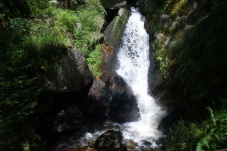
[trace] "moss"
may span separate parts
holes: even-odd
[[[100,58],[101,56],[101,45],[97,45],[95,49],[96,50],[94,50],[90,53],[88,58],[86,59],[88,63],[89,68],[91,71],[96,77],[97,79],[101,74],[101,70],[100,70],[102,62]]]
[[[169,0],[166,2],[166,7],[165,5],[166,8],[169,12],[170,16],[174,17],[175,16],[181,11],[182,11],[182,9],[187,2],[187,0],[181,0],[177,1]]]

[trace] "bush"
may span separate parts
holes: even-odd
[[[185,151],[183,150],[193,151],[214,150],[223,149],[227,147],[226,140],[227,142],[227,135],[226,131],[227,127],[227,113],[226,106],[223,107],[223,108],[218,111],[213,112],[212,108],[207,108],[207,109],[210,113],[210,118],[209,118],[205,120],[200,123],[195,123],[180,121],[176,124],[174,128],[171,132],[164,147],[164,150],[175,151],[179,150]],[[225,102],[226,104],[226,99]]]

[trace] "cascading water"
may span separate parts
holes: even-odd
[[[63,148],[71,148],[69,147],[78,148],[88,146],[94,143],[97,138],[104,133],[109,130],[121,131],[123,135],[123,141],[125,145],[128,141],[133,142],[137,146],[135,149],[140,151],[142,146],[146,147],[151,148],[159,147],[155,142],[164,135],[158,130],[158,126],[161,120],[166,114],[166,112],[162,110],[160,106],[157,105],[154,99],[148,93],[148,75],[150,62],[149,59],[149,37],[144,28],[144,18],[139,12],[138,8],[131,8],[131,15],[127,23],[122,39],[122,43],[120,47],[118,52],[117,57],[119,63],[118,69],[116,71],[125,81],[131,88],[137,100],[138,107],[140,112],[140,119],[135,122],[130,122],[123,124],[114,123],[95,126],[95,131],[90,131],[88,127],[83,136],[78,138],[77,134],[73,135],[68,142],[63,143],[58,145],[56,151],[60,151]]]
[[[148,74],[150,62],[149,61],[149,37],[144,28],[144,18],[139,12],[137,8],[131,8],[131,16],[130,16],[123,35],[122,42],[119,52],[117,56],[119,64],[118,68],[116,71],[126,82],[132,89],[133,92],[137,99],[137,103],[140,111],[140,119],[135,122],[131,122],[121,125],[120,126],[125,140],[132,140],[138,144],[138,146],[142,146],[144,142],[149,142],[152,147],[157,147],[155,141],[163,135],[158,129],[158,125],[161,119],[166,115],[165,111],[161,110],[161,107],[156,104],[154,99],[148,93]]]

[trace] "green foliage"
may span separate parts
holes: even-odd
[[[152,0],[152,2],[149,0],[142,0],[138,2],[140,3],[139,4],[140,6],[146,14],[160,14],[164,11],[163,7],[165,2],[165,0]]]
[[[30,9],[28,5],[27,1],[21,0],[13,1],[13,2],[6,0],[2,0],[0,4],[1,13],[3,14],[3,20],[7,22],[10,18],[17,18],[19,17],[26,18],[30,17],[31,11],[30,13]]]
[[[167,78],[167,72],[168,64],[167,57],[166,57],[164,52],[162,52],[166,50],[157,50],[156,53],[156,60],[159,66],[159,70],[161,71],[163,78]]]
[[[28,21],[26,19],[18,18],[13,18],[15,19],[10,19],[10,21],[9,25],[11,26],[8,26],[16,32],[18,33],[16,34],[27,34],[27,33],[29,29]]]
[[[101,73],[100,73],[99,69],[102,62],[101,61],[100,57],[101,53],[100,55],[101,49],[101,45],[97,45],[95,50],[94,50],[90,53],[88,58],[86,59],[89,66],[89,68],[95,76],[99,77]]]
[[[72,10],[67,10],[60,8],[55,7],[57,6],[52,6],[45,10],[45,13],[53,20],[49,21],[50,23],[50,27],[48,27],[52,30],[54,30],[50,28],[51,27],[55,27],[55,31],[57,30],[59,33],[63,35],[63,37],[68,37],[65,41],[70,37],[70,41],[64,42],[68,44],[64,44],[66,45],[71,45],[76,48],[82,51],[83,52],[88,64],[92,69],[93,74],[98,75],[98,65],[96,65],[100,63],[95,63],[95,65],[92,64],[94,56],[95,56],[91,46],[95,46],[97,42],[101,36],[100,31],[102,27],[98,24],[100,18],[103,18],[105,11],[98,0],[92,0],[88,3],[83,5]],[[99,60],[98,55],[96,55],[96,60]],[[56,38],[59,39],[61,38]]]
[[[71,32],[73,32],[75,25],[78,21],[79,20],[76,14],[71,11],[67,10],[59,9],[55,9],[53,12],[54,17],[56,21],[57,26],[62,27],[67,29]]]
[[[84,52],[85,58],[88,58],[89,54],[89,46],[90,46],[96,42],[100,36],[99,31],[100,33],[101,28],[98,24],[100,14],[102,16],[103,16],[105,12],[98,0],[94,0],[89,3],[83,6],[76,10],[76,14],[78,17],[79,21],[77,25],[77,29],[76,27],[74,31],[75,43],[75,47],[80,49]]]
[[[29,11],[30,10],[32,15],[35,17],[42,17],[43,13],[43,10],[47,8],[48,6],[49,0],[26,0],[27,3],[29,7]]]
[[[15,150],[16,147],[18,150],[22,150],[22,142],[28,141],[31,145],[31,150],[39,141],[39,137],[35,133],[34,129],[32,126],[36,118],[35,117],[31,118],[34,113],[37,102],[37,97],[39,93],[40,88],[38,86],[37,79],[32,71],[32,67],[33,65],[30,59],[33,59],[27,57],[27,53],[19,45],[22,41],[22,37],[20,37],[21,32],[28,33],[23,30],[19,31],[16,25],[20,25],[20,21],[16,20],[17,24],[12,24],[16,26],[11,26],[11,29],[6,30],[4,29],[0,29],[1,36],[0,41],[1,46],[0,53],[0,95],[1,93],[0,100],[0,150]]]
[[[227,39],[224,33],[227,33],[227,19],[226,15],[227,2],[223,0],[218,0],[212,1],[204,0],[198,2],[198,7],[189,15],[189,11],[192,11],[191,5],[189,1],[183,1],[168,0],[155,10],[163,9],[165,14],[169,15],[173,21],[170,21],[169,27],[162,27],[160,20],[160,13],[154,15],[151,13],[147,16],[153,18],[148,25],[147,23],[149,35],[157,35],[160,33],[161,36],[153,40],[153,48],[159,68],[166,81],[177,89],[182,98],[182,103],[185,107],[188,117],[197,118],[202,118],[204,110],[206,106],[217,107],[219,106],[218,98],[227,98],[227,89],[226,85],[220,83],[225,83],[227,75],[226,60],[227,53],[226,48]],[[166,35],[171,36],[170,45],[166,46],[163,39]],[[156,2],[150,2],[153,6]]]
[[[15,0],[11,1],[7,0],[2,0],[0,4],[0,8],[1,12],[0,17],[0,26],[5,27],[6,27],[9,25],[9,21],[10,19],[19,18],[26,18],[37,17],[41,17],[44,9],[48,7],[49,0]]]
[[[227,89],[225,85],[219,84],[224,82],[227,76],[226,65],[226,55],[227,57],[226,46],[227,40],[224,34],[221,33],[226,32],[226,28],[227,24],[225,15],[221,13],[216,14],[208,17],[203,20],[199,23],[192,29],[186,32],[183,38],[183,43],[181,43],[179,47],[174,47],[176,48],[174,51],[176,60],[172,67],[173,80],[178,82],[177,83],[180,88],[185,88],[183,93],[188,102],[187,101],[187,105],[200,108],[202,106],[209,106],[214,105],[216,106],[220,103],[217,101],[208,101],[211,100],[215,100],[219,97],[226,97],[226,93]],[[198,111],[198,109],[194,109]]]
[[[35,133],[35,124],[37,121],[37,117],[35,116],[36,106],[38,102],[37,98],[41,89],[37,77],[36,72],[39,71],[49,73],[53,69],[57,67],[57,64],[61,57],[66,51],[66,47],[73,47],[80,48],[85,54],[89,66],[96,75],[99,75],[98,69],[100,62],[100,45],[95,50],[91,50],[97,43],[101,27],[97,25],[96,16],[103,16],[105,12],[98,0],[92,0],[86,5],[76,7],[72,10],[63,9],[51,4],[48,0],[38,0],[12,1],[12,2],[3,0],[3,3],[0,3],[0,9],[4,13],[0,15],[0,73],[0,131],[0,150],[22,150],[24,149],[38,151],[43,150],[40,137]]]
[[[212,150],[225,149],[227,146],[226,142],[227,140],[227,123],[226,125],[227,119],[227,112],[226,107],[222,107],[224,108],[220,110],[215,112],[210,108],[207,109],[210,113],[210,118],[201,122],[202,123],[192,123],[188,122],[180,121],[176,124],[174,129],[171,132],[166,144],[165,145],[165,150],[173,151],[182,150],[182,151],[186,150],[191,151],[195,150],[197,151]]]

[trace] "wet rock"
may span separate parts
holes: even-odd
[[[114,53],[114,49],[111,45],[110,47],[107,43],[102,44],[102,48],[101,46],[102,50],[101,57],[104,63],[103,66],[105,68],[109,68],[109,66],[112,66],[111,61],[112,57]]]
[[[129,17],[129,10],[125,8],[121,8],[118,13],[118,14],[111,22],[106,28],[104,32],[105,38],[106,36],[106,41],[109,45],[115,47],[113,48],[117,48],[118,46],[124,31],[127,21]]]
[[[165,39],[165,35],[162,33],[157,33],[156,37],[156,41],[159,43],[164,43]]]
[[[124,147],[121,142],[122,140],[122,135],[120,131],[119,131],[110,130],[106,132],[99,137],[96,141],[94,145],[97,150],[102,151],[126,151],[125,145]]]
[[[88,147],[82,147],[84,148],[79,148],[73,149],[75,148],[69,148],[64,151],[96,151],[98,150]]]
[[[136,143],[132,141],[129,141],[125,143],[125,145],[127,149],[127,151],[134,151],[137,145]]]
[[[91,118],[102,120],[108,119],[113,121],[115,122],[122,123],[132,121],[136,121],[139,117],[139,110],[137,106],[137,102],[135,96],[134,96],[132,91],[127,85],[124,80],[113,71],[105,71],[101,77],[93,82],[93,84],[89,92],[90,103],[89,114]]]
[[[107,118],[110,107],[111,97],[112,97],[109,89],[105,82],[100,79],[95,79],[97,80],[94,80],[92,85],[89,91],[88,96],[90,99],[93,106],[92,108],[91,106],[90,112],[89,110],[91,116],[94,115],[95,115],[97,119],[97,115],[99,115],[101,119],[101,117]]]
[[[93,77],[87,65],[84,57],[82,53],[82,52],[79,51],[72,48],[68,48],[66,53],[62,55],[62,57],[57,63],[56,61],[57,66],[52,72],[48,74],[40,71],[38,74],[39,79],[43,88],[43,90],[49,91],[60,92],[67,92],[78,91],[92,83]]]
[[[137,102],[135,96],[134,96],[132,91],[127,85],[123,79],[115,73],[113,72],[107,71],[103,73],[103,74],[101,77],[102,80],[108,85],[111,92],[112,97],[110,105],[109,118],[111,120],[115,122],[121,123],[138,120],[139,116],[139,110],[137,106]]]

